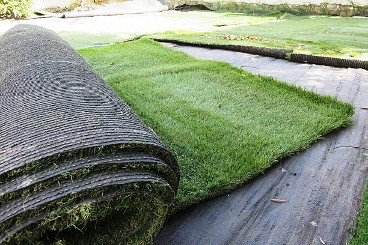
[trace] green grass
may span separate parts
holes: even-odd
[[[348,125],[354,110],[350,104],[342,103],[331,97],[322,96],[285,83],[279,82],[269,77],[257,76],[233,67],[227,63],[198,60],[178,51],[174,51],[148,39],[140,40],[98,48],[85,49],[78,51],[114,89],[143,121],[154,130],[176,155],[181,170],[181,180],[176,200],[176,210],[231,190],[260,174],[278,160],[304,149],[330,131]]]
[[[287,13],[299,16],[308,15],[315,15],[350,16],[365,16],[368,12],[368,6],[360,6],[354,3],[354,1],[349,1],[350,6],[342,4],[333,5],[328,3],[328,1],[318,4],[308,3],[310,4],[304,4],[292,5],[285,3],[281,2],[277,4],[268,3],[248,3],[244,1],[237,1],[229,0],[225,1],[205,1],[205,5],[212,9],[216,11],[239,12],[241,13],[263,15],[266,14]]]
[[[368,194],[367,187],[368,183],[367,181],[366,188],[366,189],[363,195],[361,206],[358,218],[356,224],[356,228],[351,239],[349,243],[351,245],[358,245],[367,244],[368,238]]]
[[[258,24],[245,25],[229,29],[214,32],[198,33],[184,33],[170,32],[154,36],[156,37],[165,38],[196,43],[221,44],[238,44],[292,49],[299,53],[304,53],[329,56],[357,57],[363,59],[368,59],[368,48],[367,44],[368,38],[368,17],[356,18],[346,17],[306,16],[302,17],[288,16],[277,21],[269,22]]]
[[[277,16],[255,15],[246,15],[242,13],[225,12],[203,11],[189,11],[191,12],[181,13],[176,15],[178,19],[186,19],[190,18],[195,19],[202,19],[205,23],[209,23],[216,27],[226,26],[245,25],[265,23],[277,19]]]
[[[77,49],[86,48],[96,46],[105,46],[109,44],[125,41],[129,39],[134,37],[134,35],[127,35],[129,34],[124,35],[110,34],[96,34],[77,32],[59,32],[58,34],[74,48]]]

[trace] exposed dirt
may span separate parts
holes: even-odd
[[[351,126],[343,130],[328,135],[305,151],[278,163],[263,175],[234,192],[208,201],[192,207],[172,217],[166,224],[156,240],[156,244],[253,244],[257,245],[310,244],[344,244],[348,241],[354,226],[367,173],[368,159],[368,71],[360,69],[343,69],[314,65],[292,63],[287,61],[228,51],[169,45],[199,58],[225,61],[255,73],[268,75],[322,94],[329,94],[354,104],[356,109]]]

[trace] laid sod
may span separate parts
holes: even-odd
[[[277,21],[239,26],[234,28],[211,32],[196,33],[174,32],[170,32],[152,36],[159,38],[165,38],[171,40],[179,40],[194,43],[217,44],[236,44],[291,49],[298,53],[303,53],[327,56],[331,56],[363,59],[368,61],[368,49],[367,45],[368,33],[368,17],[347,17],[307,16],[300,17],[292,16],[287,16]]]
[[[226,63],[195,59],[181,52],[172,50],[146,38],[140,40],[98,48],[85,49],[78,51],[114,89],[141,119],[154,130],[175,154],[179,163],[181,179],[175,204],[174,211],[233,189],[260,174],[278,160],[304,149],[330,131],[348,125],[354,109],[350,104],[342,103],[331,97],[323,96],[275,80],[269,77],[257,76],[233,67]]]
[[[367,187],[366,185],[366,190],[363,195],[361,206],[358,218],[356,222],[356,228],[351,239],[349,243],[351,245],[356,245],[367,244],[368,238],[368,194]]]

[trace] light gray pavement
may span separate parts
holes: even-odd
[[[367,172],[368,162],[368,130],[367,126],[368,112],[368,71],[360,69],[345,69],[314,65],[293,63],[287,61],[229,51],[165,44],[198,58],[224,61],[254,73],[272,76],[280,80],[297,85],[321,94],[328,94],[354,104],[356,111],[351,124],[348,128],[328,135],[307,150],[282,161],[251,182],[228,194],[191,207],[172,217],[165,225],[155,242],[157,244],[247,244],[257,245],[310,244],[316,245],[325,244],[345,245],[351,234],[357,214]],[[272,203],[271,198],[287,199],[287,203]]]
[[[5,31],[18,24],[32,24],[41,26],[52,30],[58,33],[62,33],[67,32],[76,35],[80,34],[115,35],[125,38],[131,36],[148,34],[173,30],[183,29],[188,30],[199,31],[214,28],[212,24],[215,20],[209,21],[199,16],[172,11],[167,11],[163,12],[154,12],[139,14],[129,14],[113,16],[103,16],[76,18],[69,18],[65,19],[61,18],[45,18],[22,20],[0,20],[0,34],[4,33]]]
[[[111,15],[132,14],[138,14],[152,12],[156,12],[165,11],[169,9],[167,5],[164,4],[157,0],[126,0],[128,1],[117,2],[108,4],[98,5],[83,7],[79,7],[72,11],[66,13],[62,13],[62,17],[71,17],[76,18],[74,17],[91,16],[107,16]]]

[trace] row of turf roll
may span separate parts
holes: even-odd
[[[95,72],[88,63],[54,32],[32,25],[17,25],[0,37],[0,243],[5,244],[146,244],[151,243],[154,236],[162,225],[178,187],[179,177],[179,169],[174,156],[151,129],[145,125],[100,77]]]
[[[218,44],[202,43],[197,43],[191,42],[172,39],[160,38],[151,38],[154,40],[160,42],[167,42],[176,44],[180,45],[184,45],[207,48],[214,49],[221,49],[258,55],[280,59],[285,59],[293,62],[302,63],[322,65],[345,68],[359,68],[368,70],[368,61],[364,60],[351,59],[347,59],[335,57],[318,56],[316,55],[295,53],[294,50],[289,49],[260,47],[247,45]]]
[[[259,47],[255,46],[243,45],[221,44],[198,43],[184,41],[172,39],[160,38],[151,38],[154,40],[158,42],[167,42],[176,44],[181,45],[185,45],[199,47],[215,49],[221,49],[233,51],[265,56],[270,57],[281,59],[285,59],[285,57],[289,54],[293,52],[294,51],[289,49],[275,48]]]

